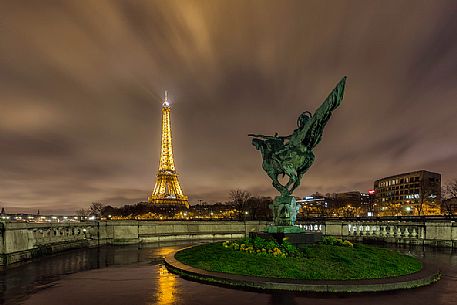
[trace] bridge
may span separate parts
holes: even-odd
[[[51,254],[64,250],[85,247],[97,247],[105,245],[147,244],[152,243],[179,242],[190,243],[203,240],[222,240],[242,238],[250,232],[263,230],[270,223],[265,221],[129,221],[101,221],[58,223],[40,223],[0,222],[0,267],[28,260],[34,257]],[[318,231],[326,235],[338,237],[358,242],[371,242],[410,245],[423,245],[439,247],[457,248],[457,224],[454,219],[436,218],[365,218],[337,219],[318,218],[303,220],[296,224],[306,231]]]
[[[366,242],[399,244],[424,245],[438,247],[442,247],[457,248],[457,223],[454,218],[438,217],[385,217],[379,218],[368,217],[364,218],[323,218],[309,219],[301,221],[297,224],[306,231],[317,231],[321,232],[325,235],[333,236],[357,242]]]
[[[0,222],[0,267],[23,261],[36,257],[50,254],[69,249],[85,247],[96,247],[106,245],[118,245],[175,242],[192,242],[202,240],[221,240],[243,238],[248,232],[261,230],[266,226],[266,222],[254,221],[239,222],[233,221],[92,221],[88,222],[50,223]]]

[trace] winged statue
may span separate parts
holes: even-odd
[[[252,144],[261,152],[263,160],[262,166],[265,171],[272,180],[272,184],[280,193],[282,197],[291,196],[292,192],[299,186],[302,176],[311,166],[315,158],[313,151],[314,148],[321,140],[324,128],[330,118],[332,113],[340,104],[342,100],[346,81],[346,77],[343,77],[318,109],[312,114],[307,111],[303,112],[297,119],[297,127],[290,136],[279,136],[277,133],[272,136],[253,134],[249,134],[252,138]],[[279,182],[279,176],[287,176],[288,180],[284,185]]]

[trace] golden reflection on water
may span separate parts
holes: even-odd
[[[160,247],[162,248],[158,248],[158,250],[157,254],[161,256],[165,256],[176,250],[174,247]]]
[[[159,268],[158,286],[157,295],[157,303],[155,304],[162,305],[167,305],[174,304],[175,300],[175,295],[176,276],[171,273],[163,266],[161,265]]]

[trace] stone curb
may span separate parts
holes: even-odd
[[[186,265],[175,259],[175,254],[180,251],[191,247],[186,247],[173,252],[169,254],[165,257],[165,265],[169,271],[186,279],[214,285],[240,289],[263,291],[313,292],[322,293],[355,293],[378,292],[407,289],[415,288],[429,285],[439,280],[441,276],[440,272],[434,267],[423,262],[423,267],[421,271],[412,274],[401,276],[381,279],[359,280],[302,280],[271,278],[248,276],[215,272],[211,272]]]

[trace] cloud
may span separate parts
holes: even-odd
[[[129,1],[63,2],[42,1],[34,3],[11,1],[1,4],[0,67],[0,204],[9,209],[44,208],[48,211],[71,212],[94,201],[110,202],[119,204],[144,198],[152,190],[158,165],[160,134],[160,100],[164,90],[168,89],[172,100],[172,118],[175,159],[183,190],[192,200],[225,201],[230,188],[245,188],[258,195],[276,195],[270,181],[261,168],[261,155],[251,145],[247,133],[286,134],[294,129],[297,116],[305,110],[314,111],[344,74],[349,76],[343,105],[336,110],[324,132],[323,140],[316,149],[316,161],[304,178],[296,195],[370,189],[375,179],[401,172],[423,168],[443,173],[444,180],[457,176],[457,144],[453,139],[457,130],[456,83],[457,65],[456,20],[452,14],[457,6],[454,1],[425,2],[403,1],[393,3],[348,1],[333,3],[331,7],[322,2],[230,1]]]

